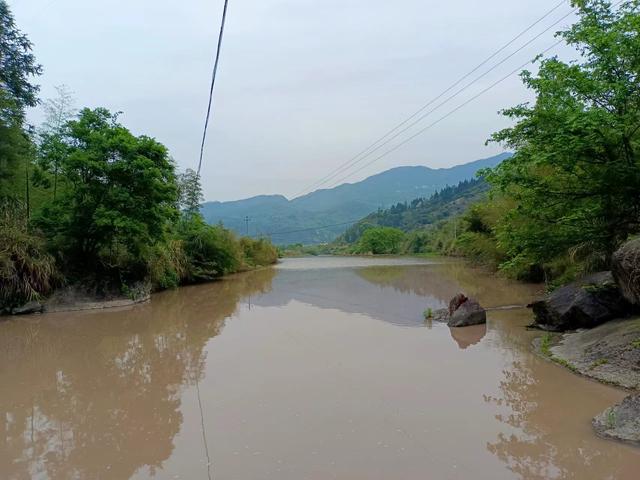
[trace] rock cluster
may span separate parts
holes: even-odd
[[[450,301],[449,308],[435,311],[432,317],[433,321],[447,322],[449,327],[463,327],[473,325],[486,324],[486,312],[475,299],[469,298],[460,292]]]
[[[632,308],[624,297],[611,272],[599,272],[557,289],[542,300],[534,302],[530,305],[535,315],[534,326],[548,331],[563,331],[584,328],[592,328],[611,320],[629,314]]]

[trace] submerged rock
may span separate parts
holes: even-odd
[[[612,273],[615,280],[619,286],[623,296],[629,302],[634,305],[640,305],[640,237],[628,242],[615,252],[612,259]]]
[[[451,300],[448,309],[444,309],[436,310],[432,315],[432,321],[447,322],[449,327],[463,327],[473,325],[486,324],[486,312],[476,300],[466,297],[464,294],[460,293]]]
[[[605,438],[613,439],[638,445],[640,445],[640,394],[634,394],[625,398],[620,404],[610,407],[593,419],[592,424],[597,434]]]
[[[613,319],[624,316],[630,313],[631,307],[624,298],[620,289],[614,280],[611,272],[601,272],[589,276],[560,288],[551,293],[544,299],[530,305],[535,315],[535,326],[544,330],[557,331],[573,330],[581,328],[592,328]]]
[[[441,309],[434,311],[431,318],[433,321],[442,322],[448,322],[450,317],[448,309]]]
[[[19,307],[16,307],[11,310],[11,314],[16,315],[24,315],[38,313],[43,313],[44,308],[42,304],[36,301],[31,301]]]

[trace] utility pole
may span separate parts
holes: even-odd
[[[249,234],[249,223],[250,219],[249,216],[247,216],[245,217],[246,229],[246,235],[248,238]]]

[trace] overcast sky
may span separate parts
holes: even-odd
[[[231,0],[215,96],[214,111],[203,167],[203,186],[207,200],[227,200],[274,193],[293,196],[344,163],[475,66],[557,4],[559,0],[455,0]],[[39,79],[44,99],[53,95],[53,85],[66,84],[74,91],[78,107],[102,106],[125,113],[120,120],[135,133],[151,135],[166,145],[181,168],[196,166],[223,0],[8,0],[20,28],[29,35],[45,74]],[[506,125],[496,111],[529,98],[518,78],[514,76],[405,146],[346,180],[352,182],[399,165],[453,166],[500,152],[500,147],[483,145],[490,133]],[[422,123],[429,124],[554,43],[552,32],[571,22],[571,16]],[[568,2],[506,52],[505,56],[571,10]],[[32,121],[39,121],[39,112],[31,113]]]

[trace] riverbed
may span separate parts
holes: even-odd
[[[51,314],[11,319],[0,323],[0,479],[272,479],[276,480],[473,479],[637,479],[640,471],[640,449],[597,438],[591,428],[591,417],[625,397],[625,392],[576,375],[531,353],[530,343],[538,333],[525,330],[532,317],[524,306],[541,292],[539,287],[504,280],[456,261],[385,258],[320,257],[283,260],[277,267],[236,275],[218,282],[159,293],[147,304],[119,310]],[[442,308],[459,290],[477,298],[488,310],[488,325],[456,329],[423,321],[423,310]]]

